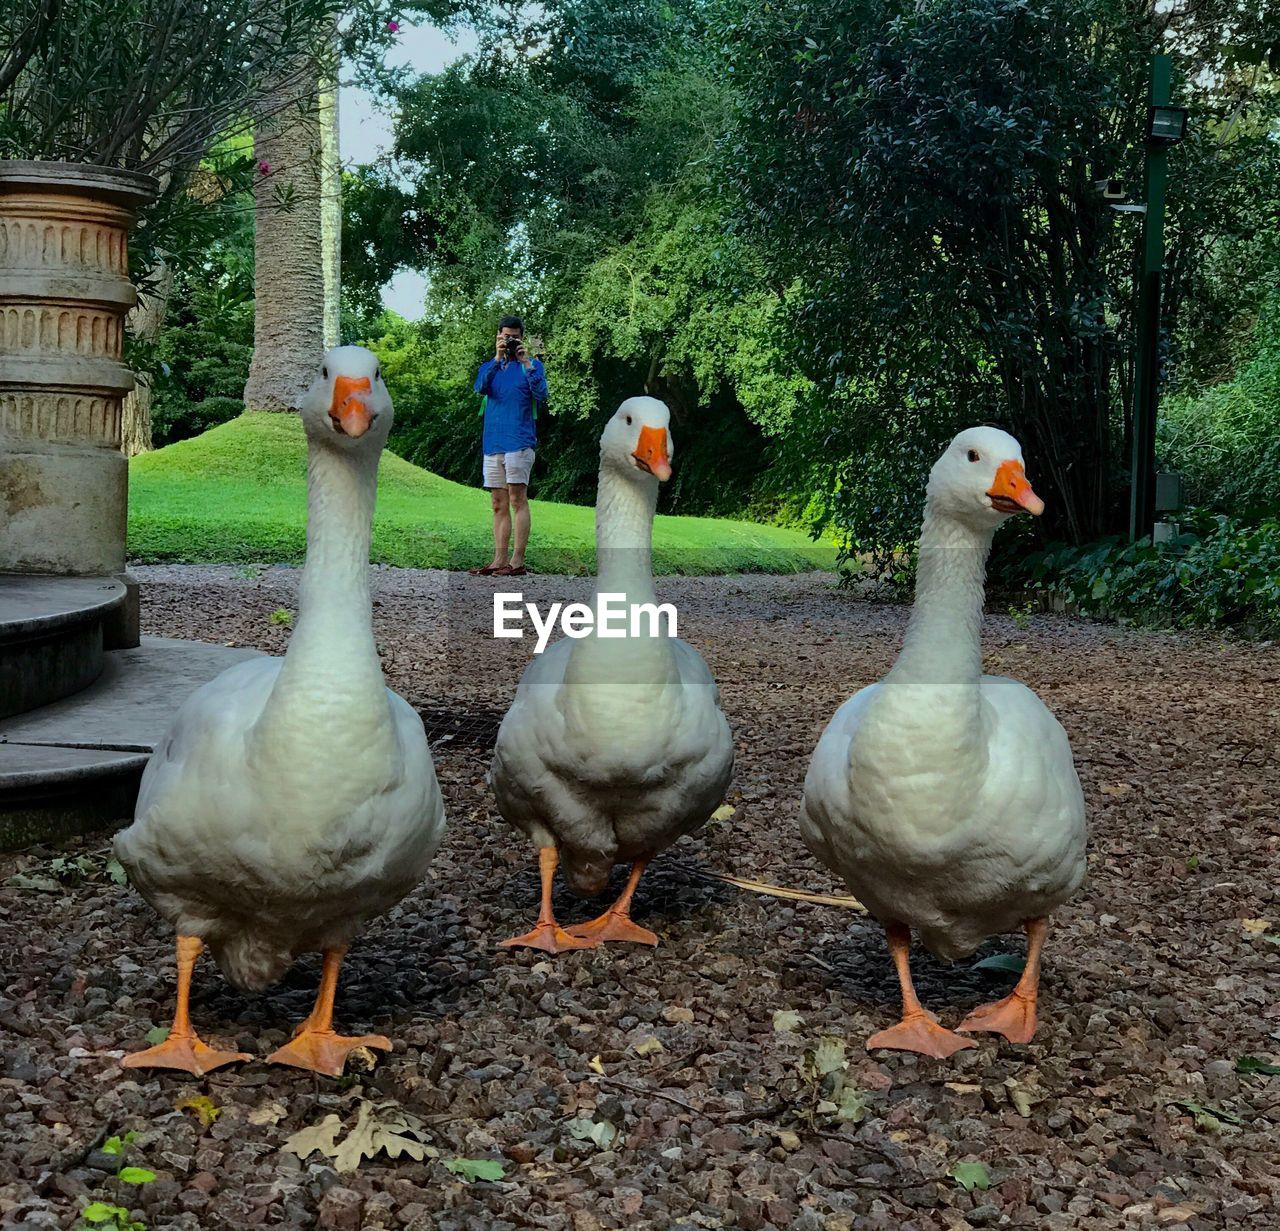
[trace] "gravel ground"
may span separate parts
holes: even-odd
[[[835,1231],[943,1228],[1280,1228],[1280,1076],[1235,1071],[1241,1055],[1280,1061],[1280,907],[1277,895],[1280,647],[1140,632],[1039,615],[1025,628],[994,614],[986,626],[987,668],[1026,680],[1052,706],[1071,734],[1092,817],[1091,877],[1050,933],[1039,1036],[1021,1048],[990,1036],[946,1062],[863,1052],[861,1041],[896,1015],[896,986],[877,926],[852,911],[755,895],[701,878],[708,868],[818,891],[843,892],[803,849],[794,820],[808,755],[835,706],[892,662],[907,612],[834,591],[829,577],[664,579],[659,586],[717,675],[739,748],[732,815],[658,859],[639,887],[635,915],[663,938],[656,951],[622,947],[558,956],[494,951],[496,941],[532,923],[537,892],[533,852],[501,825],[484,782],[490,743],[532,644],[489,638],[491,582],[437,572],[375,571],[375,621],[390,682],[424,712],[452,825],[429,881],[352,948],[339,997],[339,1028],[386,1031],[396,1049],[375,1071],[334,1081],[252,1063],[205,1078],[125,1075],[117,1060],[172,1012],[172,936],[133,892],[110,881],[100,838],[56,854],[85,858],[83,880],[58,892],[7,888],[0,899],[0,1109],[0,1225],[72,1227],[90,1199],[128,1205],[148,1228],[412,1228],[416,1231],[723,1227]],[[295,604],[297,573],[289,569],[142,568],[145,631],[283,650],[288,632],[270,614]],[[262,997],[235,994],[207,961],[198,968],[192,1015],[205,1037],[265,1055],[310,1008],[318,964],[309,958]],[[302,1161],[280,1148],[291,1134],[334,1113],[350,1125],[365,1101],[414,1115],[430,1148],[422,1159],[380,1156],[343,1175],[319,1152]],[[947,1023],[1009,987],[1013,975],[916,959],[918,990]],[[850,1121],[831,1114],[832,1077],[814,1080],[814,1050],[825,1035],[847,1046]],[[78,875],[39,851],[0,858],[0,877]],[[586,598],[589,580],[527,578],[528,598]],[[468,1183],[443,1165],[454,1158],[502,1160],[505,1179]],[[965,1160],[985,1163],[992,1187],[968,1192],[949,1172]],[[209,1126],[182,1100],[203,1093],[221,1112]],[[113,1175],[122,1160],[159,1177],[137,1186]],[[561,919],[585,919],[598,908],[560,896]],[[120,1156],[98,1148],[127,1129],[139,1134]],[[1019,938],[1002,938],[979,956],[1023,949]]]

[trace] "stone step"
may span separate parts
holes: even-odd
[[[35,710],[0,720],[0,850],[8,850],[130,820],[142,770],[182,704],[194,690],[233,664],[259,655],[259,651],[145,636],[138,647],[105,653],[99,678],[81,691]]]
[[[88,687],[101,672],[112,625],[118,622],[126,605],[127,591],[122,581],[107,577],[63,577],[0,575],[0,719],[55,702]]]

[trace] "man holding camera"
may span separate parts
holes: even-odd
[[[476,575],[519,576],[526,574],[524,559],[530,528],[527,488],[536,450],[535,406],[547,401],[548,391],[543,363],[530,355],[524,343],[524,322],[517,316],[505,316],[499,321],[494,356],[481,366],[473,388],[484,397],[483,460],[483,486],[490,490],[493,516],[494,554],[490,564],[470,571]]]

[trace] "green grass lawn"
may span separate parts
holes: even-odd
[[[196,437],[130,460],[129,556],[140,562],[241,563],[302,563],[305,549],[305,438],[297,416],[256,412],[247,414]],[[488,493],[445,480],[388,452],[382,460],[372,547],[373,561],[404,567],[464,568],[487,562],[492,548]],[[654,536],[654,571],[667,573],[790,572],[834,567],[835,551],[787,528],[721,519],[658,516]],[[536,572],[590,572],[594,564],[594,509],[572,505],[532,501],[533,531],[528,563]]]

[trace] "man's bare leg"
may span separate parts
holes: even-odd
[[[509,525],[513,528],[514,538],[510,561],[512,568],[522,567],[530,532],[531,520],[526,484],[509,484],[508,488],[510,512]]]
[[[494,555],[489,568],[503,567],[507,565],[509,556],[509,547],[512,529],[512,520],[507,487],[490,488],[493,517]]]

